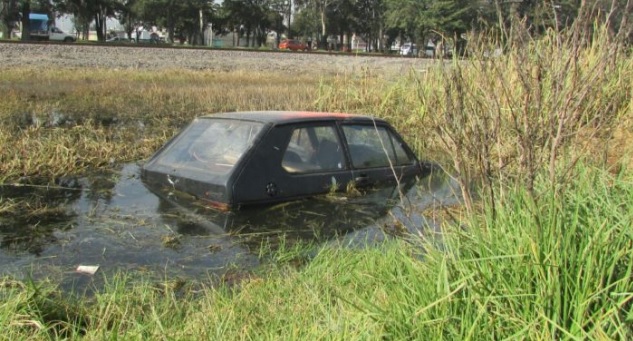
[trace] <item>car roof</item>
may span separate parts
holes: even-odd
[[[365,115],[361,115],[344,113],[316,112],[304,111],[250,111],[246,112],[231,112],[206,115],[200,118],[212,118],[233,119],[254,121],[264,123],[268,123],[276,125],[300,122],[328,121],[335,120],[360,123],[369,123],[373,122],[380,123],[384,123],[384,120]]]

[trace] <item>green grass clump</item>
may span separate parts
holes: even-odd
[[[413,262],[406,266],[419,268],[415,273],[384,275],[395,283],[404,283],[401,290],[385,289],[387,306],[375,305],[375,298],[366,299],[363,308],[380,316],[397,338],[412,334],[414,338],[445,339],[483,339],[487,338],[550,339],[578,338],[583,339],[629,339],[633,334],[632,321],[633,284],[631,277],[633,269],[633,211],[629,204],[633,194],[630,178],[614,177],[603,171],[580,166],[578,176],[562,194],[547,190],[549,181],[540,177],[537,181],[537,190],[547,193],[536,202],[524,187],[509,190],[495,207],[487,207],[482,214],[466,221],[467,227],[459,229],[452,228],[445,230],[443,247],[429,252],[422,263]]]

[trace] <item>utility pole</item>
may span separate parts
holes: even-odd
[[[199,9],[199,31],[198,38],[200,45],[205,45],[204,36],[205,27],[204,23],[204,19],[203,10],[201,9]]]

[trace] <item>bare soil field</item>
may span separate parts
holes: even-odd
[[[140,69],[156,70],[161,69],[215,70],[222,71],[249,70],[254,71],[287,72],[289,77],[298,72],[309,72],[319,74],[327,74],[346,73],[364,70],[392,75],[425,68],[431,60],[399,57],[375,57],[371,56],[330,54],[321,52],[303,53],[293,53],[269,51],[225,50],[123,46],[95,46],[76,44],[37,44],[3,43],[0,46],[0,69],[19,67],[66,68],[95,68]]]

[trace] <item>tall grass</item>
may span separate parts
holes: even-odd
[[[418,275],[409,277],[391,276],[393,282],[404,281],[411,287],[404,290],[387,290],[388,307],[373,307],[368,299],[363,306],[368,311],[383,314],[384,321],[400,335],[416,335],[420,337],[435,332],[432,338],[463,339],[501,338],[543,339],[579,338],[584,339],[629,339],[633,331],[631,327],[633,291],[632,275],[633,237],[631,226],[633,211],[628,203],[633,195],[630,178],[613,177],[605,172],[583,166],[562,197],[550,190],[546,175],[535,180],[536,190],[546,194],[536,203],[526,188],[518,187],[506,193],[507,200],[493,208],[488,206],[483,213],[468,220],[469,228],[445,230],[443,249],[429,252],[419,266]]]
[[[553,188],[574,176],[569,170],[579,158],[590,156],[593,160],[606,166],[605,160],[612,162],[626,153],[620,149],[605,148],[605,143],[623,144],[613,139],[614,135],[630,140],[632,126],[633,60],[619,41],[610,39],[607,27],[596,25],[590,38],[581,25],[567,32],[550,32],[537,38],[530,38],[526,29],[500,57],[484,58],[493,43],[482,38],[472,37],[474,59],[439,61],[422,70],[414,69],[397,82],[387,82],[370,74],[360,81],[352,77],[341,77],[332,83],[324,84],[318,106],[321,110],[361,112],[372,112],[389,119],[407,136],[412,137],[416,148],[423,157],[437,158],[460,182],[467,209],[472,210],[474,197],[481,193],[473,193],[472,188],[483,191],[484,200],[495,200],[504,191],[497,186],[510,186],[519,183],[531,191],[537,174],[546,166]]]

